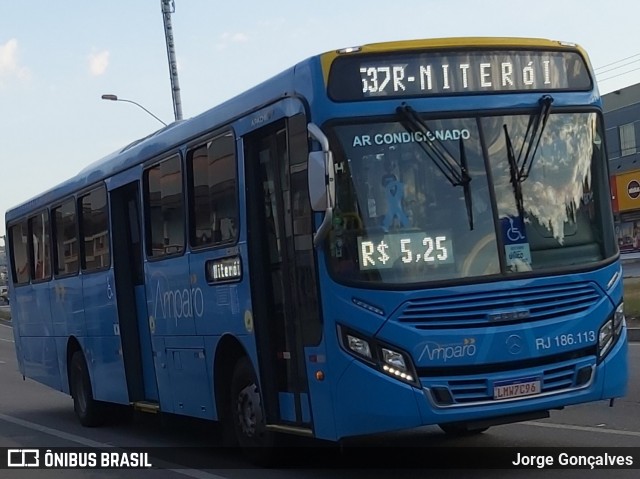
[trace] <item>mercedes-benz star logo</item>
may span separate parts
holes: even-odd
[[[520,336],[515,334],[512,334],[507,338],[506,343],[507,348],[510,354],[514,355],[519,354],[522,350],[522,340]]]

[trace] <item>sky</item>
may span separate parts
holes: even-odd
[[[101,100],[102,94],[113,94],[138,103],[168,124],[174,117],[161,0],[97,0],[28,1],[1,0],[0,25],[0,236],[5,235],[4,212],[77,174],[81,169],[127,144],[160,128],[162,124],[134,104]],[[458,36],[502,36],[546,38],[578,43],[587,51],[596,70],[601,94],[640,82],[640,29],[638,25],[639,4],[634,0],[599,2],[591,0],[324,0],[320,1],[262,0],[175,0],[172,17],[183,117],[190,118],[238,94],[298,62],[317,53],[374,42]]]

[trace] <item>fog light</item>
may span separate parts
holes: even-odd
[[[587,366],[578,370],[576,377],[576,386],[581,386],[588,383],[590,381],[592,373],[592,368],[591,366]]]
[[[444,387],[432,387],[431,390],[432,396],[437,403],[441,405],[450,405],[454,403],[453,398],[448,388]]]

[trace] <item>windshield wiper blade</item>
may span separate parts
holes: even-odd
[[[522,145],[517,160],[516,158],[512,142],[508,131],[507,124],[503,125],[510,173],[510,181],[512,185],[518,213],[521,218],[524,218],[524,209],[522,189],[522,182],[528,178],[543,134],[551,111],[551,106],[554,100],[550,95],[544,95],[539,99],[540,109],[537,114],[531,116],[524,137]]]
[[[471,179],[468,173],[468,168],[467,161],[466,152],[462,138],[460,138],[459,143],[461,167],[462,175],[464,179],[463,183],[462,183],[468,220],[469,224],[470,230],[473,230],[473,212],[472,197],[470,189],[470,185]]]
[[[518,179],[520,182],[526,180],[530,173],[536,153],[546,126],[551,110],[551,106],[554,100],[550,95],[544,95],[539,99],[540,109],[536,115],[531,117],[526,131],[523,146],[518,157],[518,164],[520,165],[518,171]],[[527,149],[521,162],[520,161],[524,148],[524,144],[527,144]],[[528,143],[527,139],[531,130],[531,136]]]
[[[413,108],[408,105],[403,105],[397,108],[397,112],[406,120],[406,125],[403,121],[403,126],[409,131],[413,133],[420,132],[428,141],[418,143],[423,149],[438,168],[453,186],[459,186],[471,180],[467,173],[440,141],[436,139],[435,135],[418,115]]]
[[[514,193],[517,208],[520,218],[524,218],[524,210],[521,180],[519,171],[512,144],[508,130],[507,125],[503,125],[505,140],[507,151],[507,157],[509,165],[510,179]]]
[[[401,123],[409,131],[413,133],[420,132],[427,141],[417,142],[431,160],[453,186],[462,186],[464,194],[470,230],[473,230],[473,223],[472,200],[470,189],[471,178],[468,172],[466,153],[464,146],[463,139],[460,137],[459,144],[461,160],[459,164],[456,159],[436,137],[425,123],[411,106],[404,104],[397,108],[398,113],[405,121]]]

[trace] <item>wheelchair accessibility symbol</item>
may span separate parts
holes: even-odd
[[[504,244],[504,251],[506,263],[508,268],[513,271],[530,271],[532,262],[531,254],[525,228],[524,221],[519,216],[513,217],[509,216],[501,219],[502,236]]]
[[[520,217],[507,216],[501,219],[501,226],[504,244],[512,244],[525,243],[527,242],[526,233],[524,222]]]
[[[108,277],[107,280],[107,294],[106,292],[107,298],[108,300],[112,300],[114,296],[114,293],[112,288],[110,279]]]
[[[520,228],[516,225],[514,225],[514,220],[512,217],[508,217],[507,219],[509,223],[506,233],[507,237],[511,243],[515,243],[520,242],[526,240],[525,236],[522,233]]]

